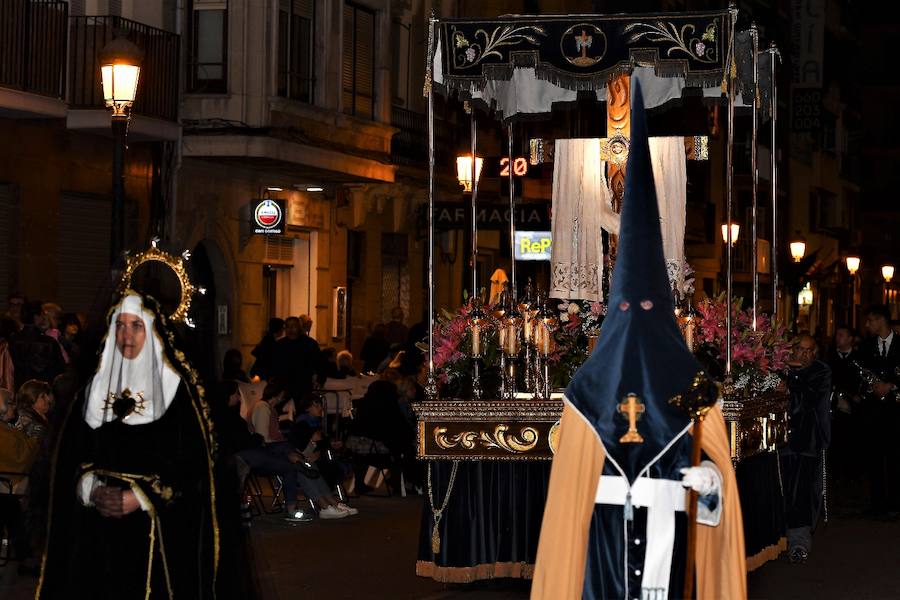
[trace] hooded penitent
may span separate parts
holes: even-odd
[[[681,469],[690,466],[690,416],[670,400],[688,394],[714,401],[716,389],[687,348],[674,317],[673,302],[666,270],[640,84],[634,81],[630,144],[617,259],[606,316],[597,346],[567,387],[558,449],[555,455],[531,598],[634,598],[651,599],[680,597],[685,565],[685,492],[681,486]],[[708,414],[703,437],[704,456],[719,468],[722,484],[712,502],[721,509],[717,526],[698,525],[697,598],[745,598],[743,543],[740,511],[724,423],[718,408]],[[626,435],[633,423],[636,435]]]

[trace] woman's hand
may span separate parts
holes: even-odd
[[[91,493],[91,498],[98,511],[102,516],[112,518],[120,518],[135,511],[140,508],[140,504],[132,490],[123,490],[119,488],[107,486],[99,486]]]

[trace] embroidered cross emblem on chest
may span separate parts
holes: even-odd
[[[643,443],[644,439],[638,432],[636,426],[636,422],[645,411],[645,406],[635,394],[628,394],[624,400],[618,405],[618,411],[622,414],[627,416],[629,423],[628,431],[619,439],[620,443]]]

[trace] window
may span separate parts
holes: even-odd
[[[278,31],[278,95],[308,103],[313,103],[314,69],[314,46],[315,0],[280,0]]]
[[[204,0],[194,0],[190,16],[190,25],[191,43],[188,60],[188,70],[189,76],[188,91],[195,93],[227,93],[227,78],[226,74],[227,64],[227,2]]]
[[[373,119],[375,99],[374,92],[375,68],[374,52],[375,30],[375,11],[350,3],[346,3],[343,10],[342,98],[344,113],[367,119]]]

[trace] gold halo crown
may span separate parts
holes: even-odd
[[[154,239],[151,243],[151,247],[145,251],[135,254],[126,255],[126,265],[118,288],[119,294],[131,289],[132,278],[137,268],[148,262],[159,262],[169,267],[178,279],[180,286],[180,301],[174,312],[167,316],[169,320],[176,322],[183,322],[191,327],[195,326],[188,315],[194,292],[206,293],[204,289],[195,287],[190,280],[185,267],[185,260],[190,259],[190,252],[186,251],[180,256],[175,256],[158,248],[158,240]]]

